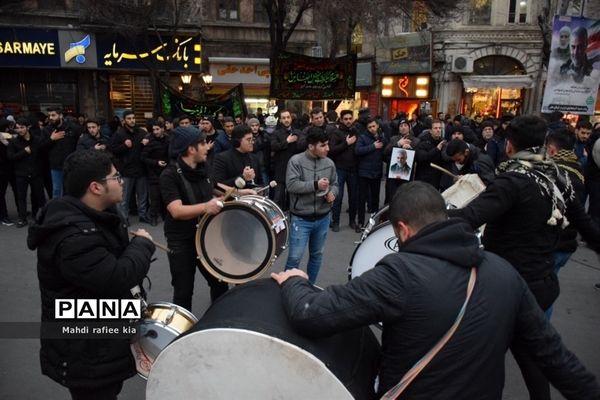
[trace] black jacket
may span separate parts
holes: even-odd
[[[299,146],[301,132],[291,127],[287,129],[282,126],[276,129],[271,136],[271,144],[272,158],[274,170],[274,178],[280,185],[285,183],[287,164],[290,158],[295,154],[301,153],[302,151]],[[287,137],[291,134],[299,136],[299,139],[295,142],[291,143],[287,143]]]
[[[338,129],[332,130],[329,140],[329,151],[328,155],[334,162],[337,168],[352,171],[356,171],[358,166],[358,157],[355,152],[355,149],[357,141],[350,145],[347,144],[346,137],[351,136],[358,137],[358,133],[354,126],[347,128],[345,125],[341,124]]]
[[[102,137],[99,133],[97,138],[92,136],[88,132],[82,134],[79,139],[77,143],[76,150],[83,150],[94,149],[96,144],[102,144],[106,145],[106,139]]]
[[[443,140],[441,135],[439,139],[434,139],[431,135],[430,131],[426,131],[419,137],[420,141],[415,148],[415,158],[417,162],[415,176],[415,180],[423,181],[428,183],[438,189],[440,185],[441,171],[438,170],[430,166],[430,162],[442,166],[442,158],[441,151],[437,147],[439,143]]]
[[[42,322],[54,322],[54,299],[128,299],[133,297],[128,290],[141,282],[146,275],[155,247],[148,239],[136,237],[129,242],[127,233],[116,213],[109,211],[101,212],[88,207],[74,197],[67,196],[49,202],[39,215],[34,225],[30,227],[27,242],[30,249],[37,250],[38,264],[37,264],[42,306]],[[42,372],[49,377],[67,387],[98,387],[125,380],[135,374],[135,366],[127,339],[42,339],[40,354]]]
[[[458,169],[452,160],[445,162],[443,166],[455,175],[476,174],[480,177],[484,184],[489,185],[495,178],[495,171],[493,163],[490,157],[480,151],[475,145],[469,144],[470,154],[462,169]],[[453,178],[445,174],[441,177],[440,184],[440,189],[445,190],[454,184]]]
[[[553,384],[569,399],[598,399],[600,388],[595,379],[564,346],[558,334],[547,321],[525,283],[506,261],[491,253],[482,251],[469,226],[457,220],[448,220],[424,228],[415,236],[400,246],[399,253],[386,256],[372,269],[344,285],[331,286],[322,291],[314,288],[306,280],[296,277],[287,280],[281,287],[284,307],[295,329],[307,336],[316,337],[383,321],[382,344],[383,355],[379,380],[379,396],[391,388],[451,327],[464,301],[471,266],[477,267],[477,280],[465,314],[456,333],[404,392],[401,399],[460,399],[464,400],[501,399],[504,382],[504,357],[511,343],[527,343],[529,353]]]
[[[71,126],[67,123],[63,121],[61,125],[57,127],[50,124],[44,128],[42,134],[44,147],[48,153],[48,157],[50,168],[62,170],[64,161],[68,155],[75,151],[80,135],[80,129]],[[55,131],[64,131],[65,135],[63,139],[52,141],[49,136]]]
[[[487,223],[482,242],[486,249],[505,258],[515,267],[527,282],[540,281],[553,273],[553,253],[558,243],[561,227],[547,224],[552,209],[551,200],[542,196],[536,183],[525,175],[514,172],[507,172],[501,174],[475,199],[464,208],[449,210],[450,216],[461,217],[468,221],[474,229]],[[600,233],[577,199],[568,199],[566,204],[568,221],[580,232],[589,245],[597,251],[600,250]]]
[[[127,177],[141,177],[145,175],[144,165],[141,159],[141,154],[143,146],[142,141],[147,134],[145,131],[137,127],[132,131],[122,126],[112,137],[108,150],[115,155],[117,163],[117,168],[122,176]],[[128,139],[132,141],[132,147],[127,147],[124,142]]]
[[[168,152],[169,148],[168,136],[163,136],[161,139],[153,135],[149,139],[149,141],[147,145],[142,148],[141,159],[145,163],[147,171],[149,177],[159,177],[164,168],[158,165],[159,161],[169,162]]]
[[[571,156],[564,157],[560,157],[560,154],[552,158],[556,163],[556,165],[560,168],[569,176],[577,197],[581,204],[585,205],[585,198],[586,194],[582,168],[577,160],[577,156],[572,152],[563,152]],[[561,231],[559,242],[555,251],[566,252],[575,252],[578,246],[577,237],[577,230],[571,224]]]
[[[7,157],[13,164],[13,168],[15,176],[22,177],[35,177],[41,175],[43,170],[42,163],[43,141],[38,137],[30,134],[30,140],[28,141],[23,137],[18,135],[10,140],[7,150]],[[28,146],[31,148],[31,154],[24,150]]]
[[[236,178],[241,177],[245,167],[248,166],[254,169],[255,173],[255,177],[254,182],[246,181],[246,187],[253,187],[253,185],[263,185],[262,181],[261,166],[257,156],[252,153],[242,153],[235,148],[233,148],[220,153],[216,154],[214,159],[212,168],[213,180],[216,182],[235,187],[235,182]]]
[[[378,139],[383,143],[383,147],[376,149],[375,146],[376,139],[372,134],[368,133],[360,135],[355,145],[355,152],[358,157],[358,176],[370,179],[377,179],[381,178],[384,159],[384,150],[388,142],[383,133],[379,134]]]

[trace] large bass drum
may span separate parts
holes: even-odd
[[[348,271],[348,278],[350,280],[373,268],[377,262],[387,255],[398,251],[398,241],[394,232],[390,221],[383,219],[388,214],[389,206],[386,205],[370,217],[369,221],[364,230],[360,240],[352,255]]]
[[[199,223],[196,235],[196,248],[199,259],[205,268],[214,276],[225,282],[237,284],[247,282],[260,276],[268,269],[287,246],[288,240],[288,222],[284,213],[274,202],[261,196],[250,195],[240,197],[225,203],[222,211],[215,215],[205,214]]]
[[[378,342],[369,328],[356,329],[320,339],[309,339],[294,332],[283,309],[280,288],[274,280],[262,279],[238,286],[220,297],[193,328],[169,345],[157,358],[148,379],[146,394],[147,400],[178,399],[208,399],[212,400],[241,398],[254,399],[370,399],[374,397],[374,384],[378,369],[380,351]]]

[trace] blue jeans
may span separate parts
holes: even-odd
[[[57,169],[51,169],[52,191],[52,198],[59,198],[63,196],[63,170]]]
[[[356,218],[358,206],[358,177],[357,172],[339,168],[337,168],[337,174],[339,191],[332,208],[332,221],[339,224],[343,200],[344,190],[344,184],[346,184],[348,189],[349,221],[351,223],[356,223]]]
[[[566,265],[571,256],[574,252],[554,252],[554,272],[558,275],[559,270]],[[551,305],[544,313],[549,321],[553,312],[553,305]]]
[[[289,252],[285,270],[299,267],[307,242],[309,247],[309,258],[307,268],[307,273],[309,277],[309,281],[314,284],[316,280],[321,264],[325,242],[329,228],[330,214],[318,219],[313,221],[299,217],[295,215],[291,215],[291,219],[289,239]]]
[[[120,205],[121,212],[122,212],[125,219],[128,219],[129,213],[129,203],[134,190],[136,194],[136,202],[138,209],[138,214],[139,218],[147,218],[148,193],[147,186],[146,177],[123,177],[123,199]]]

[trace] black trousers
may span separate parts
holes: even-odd
[[[3,173],[0,170],[0,219],[4,219],[8,218],[8,212],[7,207],[6,198],[5,198],[8,186],[10,183],[12,189],[15,200],[15,203],[17,203],[17,195],[16,184],[14,176],[15,175]]]
[[[210,293],[211,301],[214,301],[228,290],[228,284],[220,281],[209,273],[201,264],[197,257],[196,250],[193,241],[189,242],[175,241],[168,241],[168,246],[172,251],[168,256],[170,269],[172,278],[171,283],[174,289],[173,302],[191,312],[195,273],[197,268],[204,277],[210,288]]]
[[[151,219],[157,219],[159,216],[164,217],[165,213],[165,208],[162,199],[159,183],[159,177],[149,176],[147,179],[149,199],[150,204],[149,205],[148,214]]]
[[[289,211],[289,201],[287,191],[285,186],[285,182],[281,182],[277,181],[277,186],[273,190],[273,201],[280,207],[282,211]]]
[[[513,343],[510,348],[523,376],[526,385],[530,396],[530,400],[550,400],[550,389],[548,381],[528,353],[526,348],[523,344],[517,343]],[[553,273],[543,279],[536,281],[527,282],[541,309],[545,311],[552,305],[558,296],[560,290],[557,275]]]
[[[32,202],[32,216],[36,216],[37,210],[45,205],[45,199],[43,182],[43,178],[39,176],[32,177],[18,176],[16,178],[17,194],[17,206],[18,216],[20,220],[26,220],[27,214],[27,195],[28,187],[31,186]]]
[[[365,221],[365,203],[368,207],[368,212],[371,213],[376,212],[379,208],[380,186],[381,182],[381,178],[377,178],[371,179],[372,178],[359,177],[359,191],[358,218],[358,225],[364,225]]]
[[[116,400],[118,395],[121,391],[123,386],[123,382],[122,381],[104,387],[84,388],[71,388],[69,389],[72,399],[73,400]]]

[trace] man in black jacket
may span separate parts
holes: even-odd
[[[146,136],[147,133],[136,125],[135,115],[133,111],[129,110],[124,112],[124,125],[112,136],[109,150],[116,156],[118,170],[122,174],[124,183],[124,191],[123,200],[120,206],[120,210],[128,222],[129,214],[129,204],[132,194],[135,192],[137,202],[139,221],[145,223],[151,223],[146,214],[147,210],[148,198],[147,183],[144,166],[141,157],[142,148],[149,142]]]
[[[16,193],[18,216],[17,228],[28,226],[27,217],[27,199],[28,185],[31,189],[32,199],[32,214],[35,218],[38,209],[44,206],[46,200],[43,187],[42,154],[44,144],[40,138],[30,134],[29,130],[30,126],[29,122],[23,118],[19,118],[16,122],[15,129],[17,133],[16,137],[10,141],[7,150],[7,156],[9,160],[13,162],[17,193]]]
[[[446,156],[451,160],[444,166],[451,172],[456,175],[477,174],[486,185],[490,184],[495,178],[493,163],[489,157],[481,152],[476,146],[460,139],[452,139],[447,145],[445,149]],[[451,176],[443,175],[440,181],[440,187],[442,191],[453,185],[454,182]]]
[[[415,155],[417,166],[415,174],[415,180],[417,180],[429,183],[437,189],[440,185],[441,173],[438,169],[431,167],[431,163],[442,166],[442,150],[446,142],[442,137],[442,132],[443,122],[439,120],[434,120],[431,125],[431,129],[423,132],[419,138],[420,142],[415,147],[416,154]]]
[[[281,209],[285,211],[288,209],[288,205],[286,187],[286,170],[289,159],[295,154],[302,152],[301,148],[297,145],[302,132],[292,127],[292,117],[290,111],[284,110],[280,112],[280,125],[273,133],[271,137],[271,148],[274,167],[274,179],[277,184],[274,191],[274,200]]]
[[[231,186],[236,186],[236,179],[242,178],[244,182],[244,188],[252,188],[263,184],[262,179],[261,166],[257,156],[252,153],[254,140],[252,132],[246,124],[241,124],[234,127],[231,137],[232,148],[223,152],[216,154],[213,163],[213,177],[215,182]]]
[[[559,169],[551,162],[546,161],[541,151],[548,127],[543,119],[532,116],[520,116],[511,121],[506,130],[506,154],[510,159],[498,166],[499,173],[486,190],[464,208],[449,211],[451,216],[463,217],[474,229],[487,223],[482,242],[487,250],[499,255],[509,261],[524,279],[535,297],[541,310],[547,310],[558,297],[559,285],[554,269],[554,252],[560,236],[562,225],[565,219],[580,232],[586,241],[596,252],[600,252],[600,231],[583,209],[563,171]],[[522,371],[531,397],[537,399],[550,399],[549,385],[533,362],[527,349],[514,344],[511,349]]]
[[[385,257],[372,269],[344,285],[336,285],[320,290],[310,285],[302,271],[293,270],[271,275],[282,287],[283,306],[298,333],[313,337],[319,337],[377,322],[383,322],[382,345],[383,352],[377,393],[379,397],[395,385],[447,332],[457,318],[465,301],[470,273],[476,273],[474,289],[456,331],[427,366],[406,389],[402,398],[419,399],[500,399],[504,383],[504,357],[511,341],[525,345],[529,355],[568,400],[598,399],[600,388],[596,380],[564,346],[558,334],[545,318],[523,279],[505,260],[480,248],[478,240],[468,225],[456,219],[448,219],[443,198],[434,188],[424,182],[411,182],[400,186],[390,205],[391,221],[399,243],[399,251]]]
[[[63,192],[63,165],[64,161],[68,155],[75,151],[79,136],[78,131],[72,128],[63,118],[62,109],[53,107],[48,109],[48,116],[49,124],[44,129],[42,134],[43,136],[44,145],[47,149],[52,182],[52,198],[57,198],[62,196]]]
[[[82,150],[74,153],[65,160],[64,168],[65,196],[49,202],[30,229],[27,241],[30,249],[37,249],[39,282],[42,302],[42,323],[55,324],[63,320],[55,320],[55,299],[132,299],[130,289],[140,284],[148,271],[155,248],[148,233],[142,229],[135,231],[136,237],[129,241],[127,232],[114,207],[121,201],[123,191],[121,177],[113,165],[109,154],[91,150]],[[40,355],[42,372],[70,390],[73,399],[115,399],[125,380],[136,374],[135,363],[129,347],[129,339],[106,338],[82,339],[71,338],[49,339],[42,337]]]
[[[341,122],[338,129],[331,129],[329,144],[330,149],[328,155],[334,162],[336,166],[339,192],[334,202],[332,209],[332,231],[338,232],[343,199],[344,187],[346,184],[348,192],[349,222],[350,227],[355,231],[358,227],[356,220],[358,205],[358,176],[357,172],[358,164],[358,157],[355,153],[355,145],[358,138],[358,133],[354,127],[353,110],[342,110],[340,114]]]
[[[76,146],[76,150],[82,150],[93,149],[97,150],[102,151],[106,149],[106,145],[105,140],[102,136],[100,130],[100,126],[99,122],[93,119],[91,119],[86,122],[86,132],[81,135]]]
[[[145,164],[147,171],[147,178],[149,198],[150,202],[149,207],[149,216],[151,225],[157,226],[159,216],[165,216],[165,212],[160,191],[159,180],[160,175],[167,165],[169,160],[168,152],[169,148],[169,144],[168,139],[165,133],[164,123],[159,121],[154,121],[151,123],[152,135],[149,139],[148,144],[142,149],[141,158]]]

